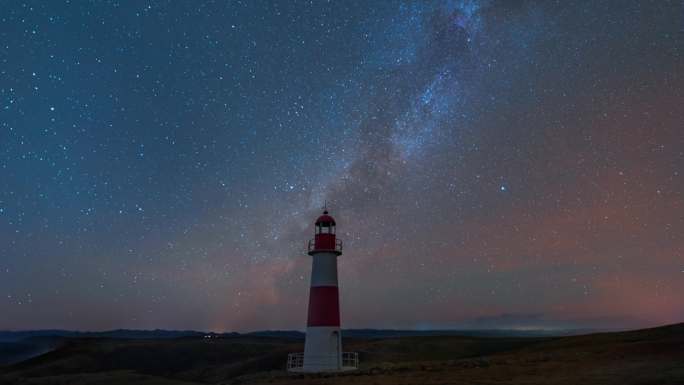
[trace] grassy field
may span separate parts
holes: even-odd
[[[408,337],[382,339],[344,340],[345,350],[360,352],[361,370],[342,374],[288,374],[284,370],[287,353],[303,350],[302,341],[275,338],[237,337],[211,339],[193,338],[155,340],[73,339],[54,351],[27,361],[0,369],[0,384],[208,384],[278,384],[282,385],[345,384],[544,384],[558,385],[591,384],[684,385],[684,323],[660,328],[628,332],[552,338],[485,338],[452,336]]]

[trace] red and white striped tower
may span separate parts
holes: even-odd
[[[303,371],[333,371],[342,370],[342,356],[337,265],[337,257],[342,254],[342,242],[336,239],[335,230],[336,222],[326,209],[315,223],[315,237],[313,241],[309,241],[308,254],[313,257],[306,336],[303,367]]]

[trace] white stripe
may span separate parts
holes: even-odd
[[[338,286],[337,261],[337,256],[335,253],[324,252],[320,253],[317,253],[313,256],[311,282],[311,287],[322,286]]]

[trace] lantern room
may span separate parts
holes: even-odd
[[[341,241],[336,240],[335,229],[336,224],[334,218],[330,216],[327,210],[325,210],[322,215],[318,217],[315,223],[315,237],[313,242],[309,242],[309,254],[321,251],[329,251],[341,254],[342,245]]]
[[[318,217],[315,223],[316,229],[316,234],[335,234],[335,222],[334,218],[329,215],[327,209],[322,215]]]

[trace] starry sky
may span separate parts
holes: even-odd
[[[305,328],[311,259],[304,251],[325,201],[335,219],[345,250],[339,261],[342,324],[347,328],[626,328],[684,322],[684,3],[672,0],[374,2],[370,1],[5,1],[0,14],[0,329],[62,328],[67,329],[159,328],[228,331]]]

